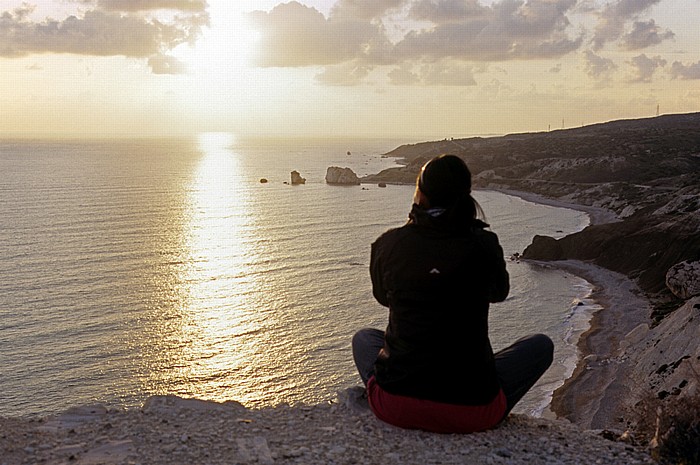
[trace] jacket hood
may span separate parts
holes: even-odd
[[[414,203],[409,214],[409,223],[444,231],[460,231],[469,230],[473,228],[484,229],[490,226],[481,220],[457,215],[453,210],[440,208],[426,209],[419,205]]]

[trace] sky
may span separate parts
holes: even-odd
[[[239,136],[386,137],[413,141],[567,128],[611,120],[700,111],[700,0],[302,0],[287,2],[261,0],[0,0],[0,137],[167,137],[226,131]]]

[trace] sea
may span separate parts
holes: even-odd
[[[334,402],[338,392],[361,384],[353,364],[350,345],[352,334],[362,327],[385,328],[389,311],[373,299],[368,269],[371,243],[386,230],[406,223],[414,188],[406,185],[337,186],[324,183],[328,166],[350,167],[360,176],[376,173],[401,161],[382,155],[401,144],[417,141],[373,139],[240,138],[228,133],[207,133],[192,137],[157,139],[49,140],[0,140],[0,416],[52,415],[73,406],[98,403],[127,409],[139,407],[148,396],[168,394],[220,401],[235,400],[251,408]],[[492,345],[497,351],[526,335],[542,331],[555,341],[555,363],[515,410],[536,416],[545,413],[553,392],[572,372],[578,358],[576,343],[597,307],[591,299],[591,284],[558,268],[509,259],[513,253],[522,252],[536,234],[560,237],[588,226],[589,218],[584,212],[533,203],[494,191],[474,192],[504,249],[512,290],[506,302],[491,305],[489,324]],[[307,180],[302,186],[290,184],[293,169]]]

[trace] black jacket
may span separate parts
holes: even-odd
[[[370,268],[374,295],[381,304],[389,307],[390,311],[384,346],[375,365],[376,380],[381,387],[391,393],[460,405],[483,405],[489,403],[499,391],[491,345],[488,336],[488,303],[502,301],[508,296],[509,282],[502,251],[495,234],[484,229],[488,225],[478,220],[468,220],[458,227],[451,226],[440,216],[434,217],[423,209],[414,205],[409,223],[402,227],[387,231],[373,243]]]

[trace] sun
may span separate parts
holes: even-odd
[[[189,74],[208,80],[232,78],[251,68],[251,56],[257,41],[257,33],[251,26],[244,11],[234,8],[211,4],[210,11],[211,24],[207,27],[203,28],[202,35],[194,45],[184,44],[173,50],[172,55],[186,64]]]

